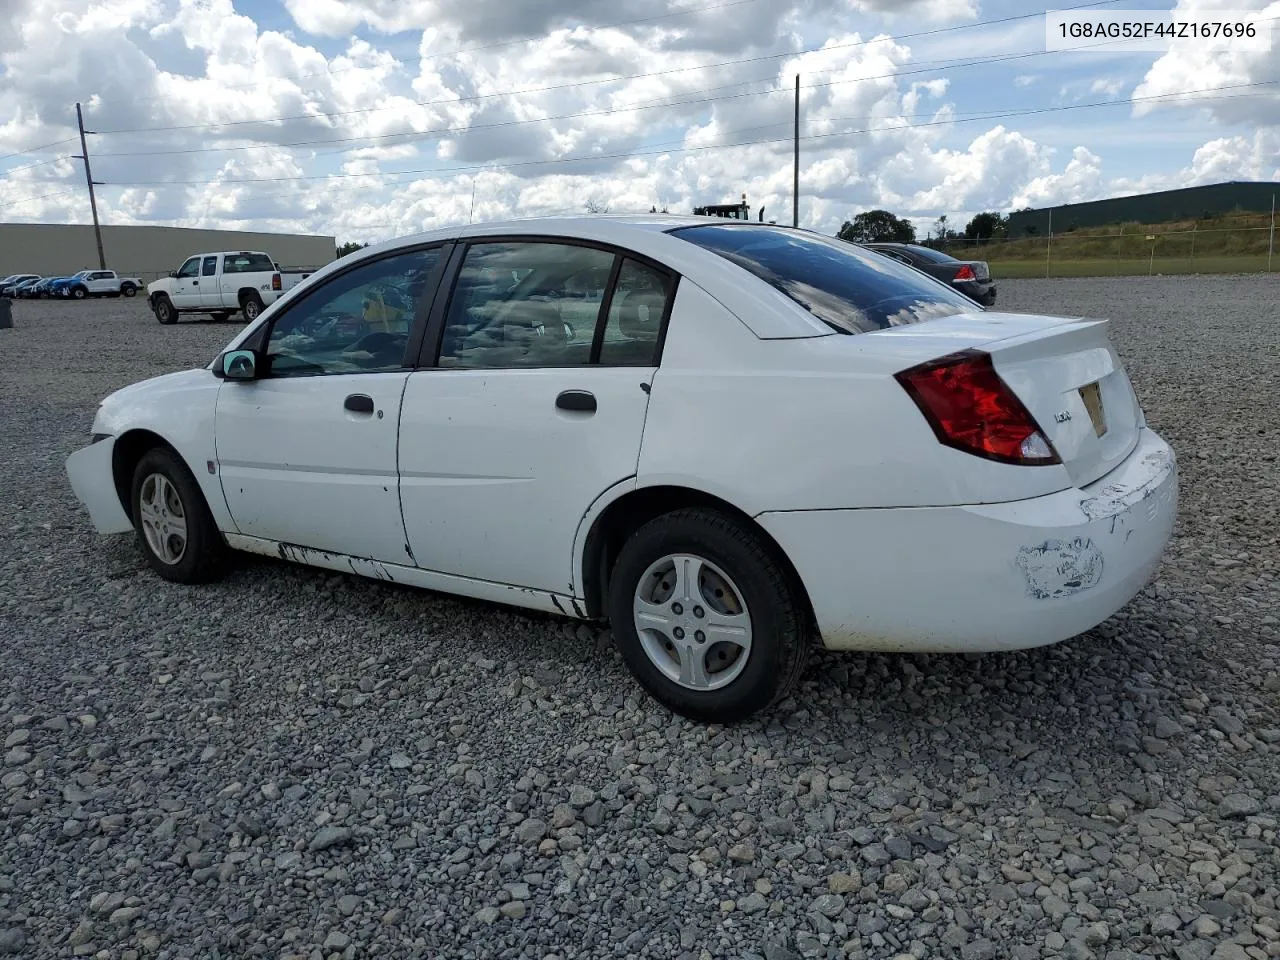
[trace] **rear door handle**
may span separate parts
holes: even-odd
[[[353,394],[346,397],[344,403],[345,409],[352,412],[366,414],[373,414],[375,406],[373,400],[370,396],[362,394]]]
[[[579,412],[595,413],[597,409],[597,402],[595,397],[591,392],[580,390],[568,390],[560,393],[555,401],[558,409]]]

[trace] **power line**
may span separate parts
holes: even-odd
[[[725,60],[699,65],[671,68],[660,71],[589,80],[575,81],[538,87],[424,101],[411,101],[412,106],[452,105],[504,97],[517,96],[665,76],[673,74],[785,59],[808,54],[850,49],[882,42],[893,42],[953,31],[993,25],[1043,16],[1043,12],[1032,14],[1023,14],[903,35],[896,37],[890,36],[839,44],[823,45],[775,54]],[[405,109],[405,103],[340,111],[290,115],[215,123],[187,124],[105,130],[100,131],[103,135],[218,128],[302,120],[325,119]],[[1029,54],[988,58],[977,62],[988,63],[1061,53],[1062,51],[1041,49]],[[1092,0],[1090,2],[1060,9],[1066,11],[1112,4],[1121,0]],[[885,76],[906,76],[926,70],[896,72]],[[871,76],[858,79],[876,79]]]
[[[721,9],[760,2],[760,0],[728,0],[722,2],[675,12],[592,26],[578,24],[593,30],[604,30],[700,14]],[[535,35],[510,40],[464,47],[419,58],[420,62],[445,59],[472,52],[513,46],[545,39],[546,35]],[[265,80],[289,80],[298,81],[327,77],[363,67],[354,65],[327,70],[323,72],[296,76],[284,75],[267,77],[247,84],[219,84],[219,88],[231,90],[259,88]],[[145,102],[164,98],[168,95],[153,95],[145,97],[131,98],[131,102]],[[207,77],[182,77],[182,79],[197,81],[211,79]]]
[[[0,204],[0,208],[5,208],[34,201],[63,196],[78,192],[78,189],[73,189],[31,197],[27,197],[16,200],[6,201]]]
[[[804,139],[811,141],[878,132],[921,128],[1017,117],[1179,98],[1210,101],[1217,98],[1193,96],[1183,92],[1174,93],[998,112],[987,111],[975,116],[959,118],[952,117],[920,123],[807,135]],[[261,177],[230,179],[151,181],[121,181],[111,185],[119,187],[144,187],[219,185],[289,182],[328,181],[470,172],[490,169],[492,164],[363,173],[343,173],[308,175],[293,177]],[[672,147],[653,149],[612,154],[597,154],[502,163],[503,169],[664,155],[790,142],[791,136],[686,147],[677,146],[685,141],[671,141]],[[1275,80],[1208,88],[1197,93],[1275,85],[1280,82]],[[731,131],[726,136],[764,128],[755,127]],[[1222,99],[1243,99],[1237,96]],[[842,122],[837,119],[821,122]]]
[[[256,149],[283,149],[344,143],[366,142],[371,146],[386,145],[390,139],[427,139],[446,134],[498,128],[565,119],[575,119],[640,110],[718,102],[783,92],[791,92],[790,88],[775,87],[769,90],[678,100],[663,100],[567,114],[457,126],[434,128],[390,134],[272,143],[150,151],[122,151],[98,153],[100,157],[157,156],[242,151]],[[802,89],[817,89],[879,79],[892,79],[929,73],[941,68],[958,69],[1027,58],[1052,55],[1061,51],[1036,50],[979,59],[949,59],[923,62],[915,69],[803,85]],[[756,83],[776,81],[771,77],[736,82],[706,89],[727,89]],[[459,102],[455,100],[417,101],[418,106]],[[153,130],[189,129],[190,128],[147,128]],[[825,70],[815,74],[832,73],[838,70]],[[116,134],[142,131],[110,131]],[[506,94],[487,94],[482,97],[502,96]],[[1093,46],[1104,46],[1114,40]]]
[[[25,170],[69,159],[75,159],[75,155],[62,155],[52,158],[27,164],[21,166],[9,168],[4,171],[4,175],[7,179],[11,174]]]
[[[14,152],[4,156],[0,156],[0,162],[16,157],[39,152],[46,149],[66,143],[74,141],[77,137],[71,136],[60,140],[27,149]]]

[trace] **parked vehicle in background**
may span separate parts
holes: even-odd
[[[49,289],[54,284],[54,280],[59,280],[61,276],[42,276],[37,280],[33,280],[23,285],[18,294],[24,300],[41,300],[49,295]]]
[[[66,297],[65,291],[75,282],[83,279],[93,271],[86,269],[69,276],[62,276],[54,278],[47,289],[47,295],[51,297]]]
[[[144,285],[141,279],[136,277],[122,277],[112,270],[83,271],[68,283],[59,287],[58,296],[76,299],[84,299],[90,297],[133,297]]]
[[[1089,630],[1128,603],[1154,576],[1176,519],[1177,471],[1175,453],[1149,426],[1104,321],[994,312],[907,265],[811,231],[697,217],[630,216],[497,222],[444,229],[367,248],[329,265],[238,333],[209,365],[134,383],[102,401],[83,447],[66,461],[71,486],[101,533],[134,533],[149,566],[162,578],[191,585],[221,577],[231,549],[584,619],[609,619],[622,656],[642,686],[676,712],[717,722],[742,718],[788,694],[812,648],[906,652],[1001,651],[1053,643]]]
[[[996,301],[996,286],[990,275],[989,265],[984,261],[963,261],[931,248],[915,244],[872,242],[862,246],[914,267],[950,285],[972,299],[985,306],[993,306]]]
[[[0,280],[0,296],[8,296],[12,297],[16,288],[25,283],[40,279],[39,275],[35,274],[15,274]]]
[[[11,287],[6,295],[12,298],[32,298],[36,295],[34,291],[43,283],[46,278],[34,277],[36,278],[28,279]]]
[[[237,309],[249,323],[255,320],[263,309],[311,274],[310,270],[282,271],[267,253],[251,251],[205,253],[192,256],[168,277],[155,281],[147,286],[149,304],[161,324],[174,324],[180,314],[208,313],[218,320],[225,320]]]

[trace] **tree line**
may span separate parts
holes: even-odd
[[[857,214],[851,221],[845,221],[837,235],[842,240],[862,243],[879,242],[916,243],[918,239],[915,225],[908,219],[899,217],[887,210],[876,209]],[[950,229],[946,214],[939,217],[925,239],[929,241],[960,240],[986,240],[1005,237],[1008,232],[1008,217],[997,212],[988,211],[975,214],[962,231]]]

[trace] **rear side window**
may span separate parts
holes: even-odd
[[[204,257],[202,265],[202,276],[212,276],[216,273],[217,263],[217,255]]]
[[[264,254],[236,254],[226,256],[224,260],[223,273],[228,274],[262,272],[275,272],[275,266],[272,260]]]
[[[796,229],[725,224],[673,229],[672,234],[723,256],[774,287],[837,331],[852,335],[963,313],[979,312],[975,302],[914,269],[843,241]]]

